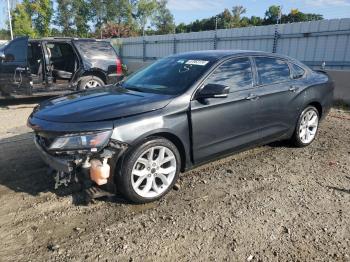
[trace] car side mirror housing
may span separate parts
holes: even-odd
[[[196,99],[215,98],[224,98],[228,97],[229,92],[230,88],[228,86],[219,84],[207,84],[201,89],[197,95]]]

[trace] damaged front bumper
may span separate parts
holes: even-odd
[[[124,152],[127,149],[128,145],[111,139],[105,147],[96,152],[87,151],[87,150],[65,152],[48,150],[47,142],[43,137],[36,133],[34,140],[35,145],[43,161],[56,172],[55,181],[55,188],[61,185],[67,185],[67,179],[70,183],[71,178],[75,178],[75,181],[83,183],[85,188],[95,185],[101,185],[99,177],[95,178],[90,174],[96,174],[96,172],[92,172],[91,168],[96,167],[96,160],[97,162],[97,171],[101,171],[101,167],[104,172],[107,165],[108,167],[108,174],[103,174],[104,178],[103,183],[111,182],[108,184],[113,184],[114,179],[107,179],[114,173],[116,164],[119,158]],[[98,163],[104,164],[100,167]],[[90,164],[95,163],[95,166]]]
[[[74,170],[74,159],[72,158],[61,158],[53,156],[47,152],[44,148],[40,143],[37,136],[35,136],[34,141],[36,147],[43,161],[49,166],[53,169],[59,172],[61,172],[69,174],[73,172]]]

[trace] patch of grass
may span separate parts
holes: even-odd
[[[339,109],[347,111],[350,111],[350,104],[347,103],[343,101],[339,100],[335,100],[333,103],[333,108]]]

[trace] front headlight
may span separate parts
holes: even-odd
[[[60,137],[56,138],[50,146],[49,149],[52,150],[80,150],[89,149],[92,151],[97,151],[97,149],[107,144],[108,141],[112,133],[111,129],[108,131],[94,133],[75,135],[67,135]]]

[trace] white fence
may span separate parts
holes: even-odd
[[[141,63],[150,62],[162,57],[178,53],[196,50],[225,49],[259,50],[263,51],[274,52],[288,55],[297,59],[313,67],[319,67],[324,61],[327,68],[336,69],[350,69],[350,18],[327,20],[275,25],[240,28],[178,34],[162,35],[117,39],[113,39],[112,42],[119,52],[125,64],[134,63]]]

